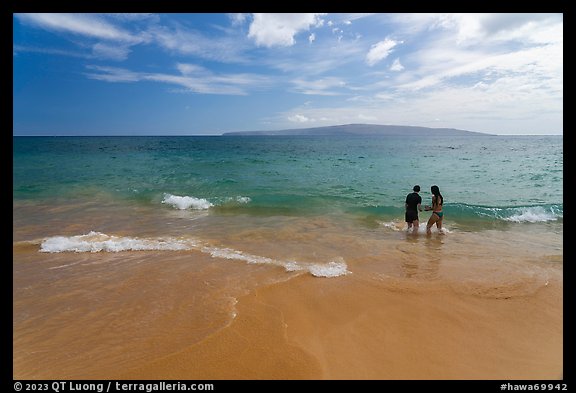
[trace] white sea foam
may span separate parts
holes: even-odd
[[[233,198],[228,198],[227,197],[226,202],[231,203],[243,204],[247,204],[251,202],[251,198],[246,196],[238,196]]]
[[[212,257],[216,258],[236,260],[240,260],[252,264],[263,264],[282,265],[282,263],[273,259],[266,257],[258,256],[245,253],[241,251],[236,250],[227,248],[209,247],[202,247],[200,251],[210,254]]]
[[[386,228],[390,229],[394,231],[401,231],[405,224],[403,224],[397,221],[391,221],[389,222],[380,222],[380,224],[384,226]]]
[[[381,225],[388,229],[398,232],[403,231],[412,233],[413,229],[408,229],[406,222],[392,221],[389,222],[380,222],[380,226]],[[447,227],[443,225],[442,229],[438,230],[435,224],[431,227],[431,233],[438,233],[440,232],[444,234],[451,233],[451,232]],[[427,234],[426,230],[427,222],[420,222],[417,233],[420,234]]]
[[[307,271],[317,277],[335,277],[348,274],[347,266],[344,260],[332,261],[326,264],[318,263],[306,263],[294,261],[285,261],[249,254],[236,250],[227,248],[207,247],[203,247],[200,251],[207,253],[216,258],[239,260],[252,264],[265,264],[281,266],[288,272],[299,271]]]
[[[208,209],[214,205],[212,203],[205,199],[188,196],[179,196],[166,193],[162,202],[163,203],[171,205],[176,208],[182,210],[189,209],[200,210],[204,210]]]
[[[519,222],[538,222],[555,221],[559,217],[550,210],[547,210],[540,206],[536,206],[534,207],[528,207],[518,208],[518,213],[504,219],[508,221]]]
[[[251,198],[246,196],[238,196],[234,197],[218,198],[213,202],[203,198],[198,198],[191,196],[181,196],[165,193],[162,203],[170,205],[180,210],[192,209],[193,210],[206,210],[217,205],[243,205],[251,202]]]
[[[67,237],[61,236],[51,237],[44,240],[41,245],[40,251],[52,253],[65,252],[111,252],[132,251],[155,250],[169,250],[173,251],[180,250],[188,250],[192,249],[196,246],[194,242],[190,240],[168,239],[140,239],[136,238],[111,236],[98,232],[91,231],[87,234]]]
[[[444,234],[451,233],[451,232],[447,227],[443,225],[442,229],[438,229],[435,224],[431,227],[431,233],[440,233]],[[425,234],[427,233],[426,229],[427,225],[425,221],[424,223],[420,223],[419,227],[418,228],[418,234]],[[406,226],[405,230],[408,232],[408,228]]]
[[[314,276],[319,277],[329,277],[327,278],[342,276],[350,273],[347,269],[347,264],[342,260],[337,261],[332,261],[326,264],[313,264],[309,266],[307,270]]]
[[[209,255],[214,258],[242,261],[251,264],[260,264],[280,266],[289,272],[300,271],[306,271],[317,277],[336,277],[350,273],[347,269],[347,265],[343,259],[326,263],[311,263],[281,260],[246,253],[235,249],[209,246],[195,239],[161,238],[153,239],[113,236],[98,232],[92,231],[85,235],[49,237],[43,240],[40,246],[40,252],[54,253],[69,252],[93,252],[152,251],[166,251],[195,250]]]

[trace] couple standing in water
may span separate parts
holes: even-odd
[[[419,223],[418,211],[422,211],[421,202],[422,204],[422,197],[418,194],[420,191],[420,186],[416,184],[413,188],[413,192],[407,195],[405,203],[406,210],[405,219],[408,225],[408,230],[413,229],[413,233],[418,233]],[[431,228],[435,222],[439,232],[442,233],[443,211],[442,213],[443,198],[439,190],[438,186],[434,185],[431,187],[432,197],[432,206],[425,205],[424,210],[428,211],[432,210],[432,214],[428,221],[426,229],[428,235],[431,233]]]

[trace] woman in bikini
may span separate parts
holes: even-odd
[[[442,210],[443,202],[443,198],[439,191],[439,187],[435,185],[431,186],[432,198],[432,206],[425,206],[425,210],[429,211],[432,210],[432,214],[428,221],[426,229],[428,235],[431,233],[431,228],[435,222],[439,232],[439,233],[443,233],[442,230],[443,214]]]

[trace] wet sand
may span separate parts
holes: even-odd
[[[350,275],[322,281],[310,276],[300,276],[283,283],[260,288],[240,298],[237,305],[238,315],[232,324],[206,339],[179,352],[114,376],[123,379],[416,379],[561,379],[563,371],[562,282],[556,278],[531,296],[493,298],[457,293],[448,288],[435,287],[404,289],[386,287],[359,275]]]

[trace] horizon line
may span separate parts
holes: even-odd
[[[438,137],[439,136],[448,136],[446,135],[401,135],[397,134],[391,135],[365,134],[321,135],[266,135],[262,134],[258,135],[231,135],[228,133],[235,133],[236,131],[232,131],[219,134],[13,134],[12,137],[200,137],[204,136],[209,137],[219,137],[223,136],[232,137],[236,136],[241,137],[268,136],[296,136],[300,137],[313,136],[329,137],[334,136],[411,136],[415,137],[430,136]],[[563,136],[563,133],[559,134],[499,134],[479,132],[473,132],[479,134],[485,134],[485,136]],[[460,135],[463,136],[478,136],[476,135]],[[239,133],[246,132],[244,131],[237,131]]]
[[[351,126],[365,126],[386,127],[419,128],[433,130],[452,130],[475,134],[494,135],[532,135],[537,136],[554,135],[563,136],[563,130],[559,133],[522,133],[518,134],[514,133],[504,133],[504,134],[480,131],[474,131],[450,127],[435,127],[408,125],[390,124],[361,123],[349,123],[345,124],[336,124],[324,126],[317,126],[297,128],[286,128],[262,130],[217,131],[199,134],[192,133],[162,134],[152,134],[148,133],[144,134],[122,133],[128,131],[119,131],[119,134],[106,132],[91,134],[66,134],[65,130],[63,134],[25,134],[15,135],[13,129],[13,136],[221,136],[225,135],[230,136],[236,136],[233,134],[245,134],[241,136],[248,136],[265,135],[265,133],[272,133],[267,136],[276,136],[281,134],[273,134],[278,132],[311,130],[335,128]],[[359,133],[355,135],[379,135],[377,134],[365,134]]]

